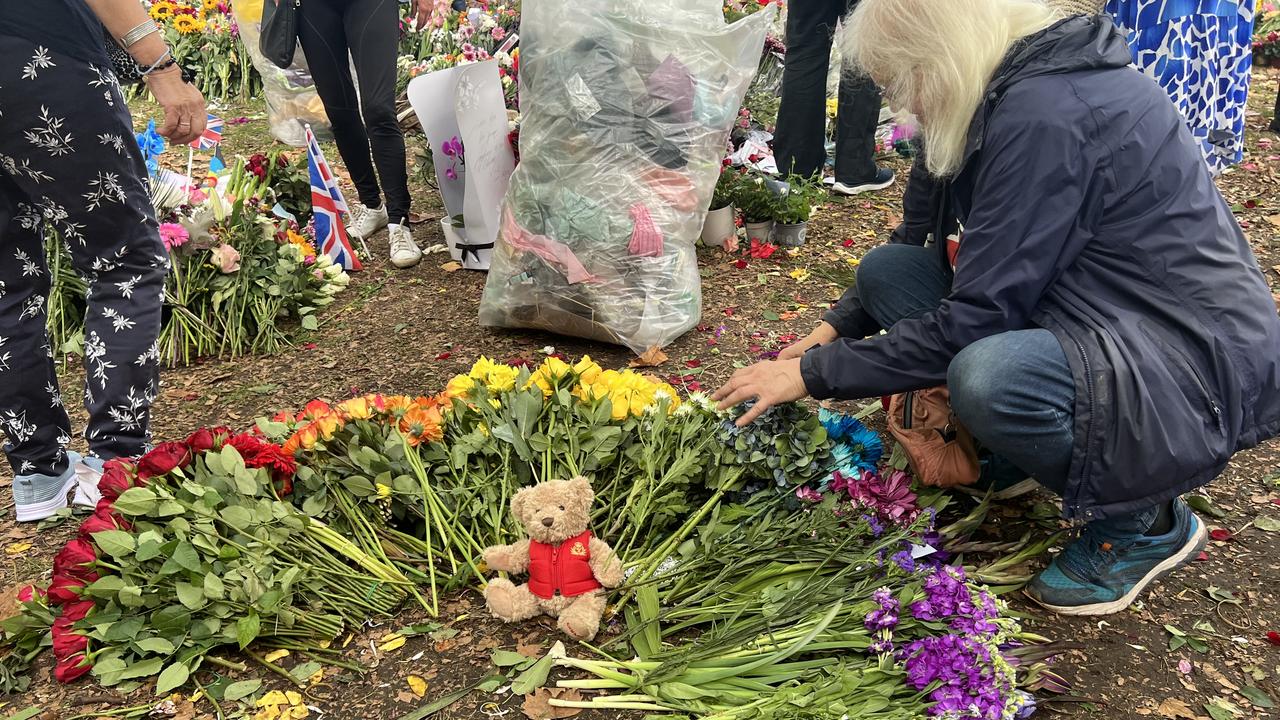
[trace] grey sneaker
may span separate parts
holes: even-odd
[[[388,225],[389,218],[385,204],[378,208],[372,209],[357,202],[349,218],[350,222],[347,227],[348,235],[361,240],[366,240],[380,230]]]
[[[76,470],[82,459],[78,453],[67,451],[67,468],[60,476],[53,476],[38,474],[16,475],[13,481],[12,487],[15,503],[16,518],[18,522],[31,522],[38,521],[54,516],[59,510],[68,506],[68,495],[78,482]]]

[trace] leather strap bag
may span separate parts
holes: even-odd
[[[259,48],[264,57],[280,68],[287,69],[292,65],[298,40],[297,27],[297,15],[300,0],[281,0],[278,5],[276,0],[264,0],[260,29]]]
[[[945,385],[892,396],[888,403],[888,424],[891,433],[904,449],[912,469],[924,485],[939,487],[951,487],[976,484],[980,469],[975,443],[971,434],[955,418],[949,403],[949,393]]]

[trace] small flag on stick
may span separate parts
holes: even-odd
[[[316,249],[346,270],[362,270],[362,266],[351,245],[343,220],[342,215],[350,212],[311,128],[307,124],[306,133]]]

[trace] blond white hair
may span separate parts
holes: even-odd
[[[1019,39],[1043,30],[1063,16],[1040,0],[862,0],[846,20],[839,42],[842,55],[883,87],[892,107],[917,115],[924,141],[928,170],[943,178],[959,171],[971,122],[995,71],[1008,51]]]

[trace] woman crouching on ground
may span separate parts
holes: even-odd
[[[1034,580],[1027,593],[1048,608],[1064,614],[1106,614],[1126,608],[1154,579],[1195,557],[1205,542],[1205,526],[1178,497],[1218,476],[1234,453],[1280,434],[1280,318],[1256,259],[1208,171],[1197,144],[1162,89],[1134,69],[1124,38],[1106,17],[1064,19],[1036,0],[864,0],[849,18],[842,48],[885,90],[892,105],[909,109],[921,122],[929,172],[943,180],[943,218],[955,218],[961,229],[952,240],[929,247],[890,245],[871,250],[859,267],[857,289],[864,307],[887,332],[864,339],[843,338],[809,350],[802,358],[762,363],[741,370],[715,395],[724,408],[756,398],[744,424],[772,405],[804,398],[865,398],[948,384],[954,412],[981,443],[1062,496],[1064,516],[1084,525],[1079,536]]]

